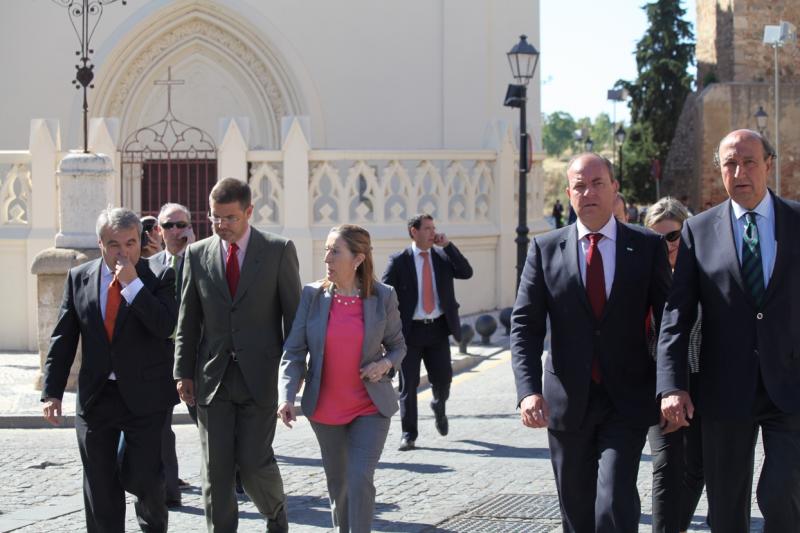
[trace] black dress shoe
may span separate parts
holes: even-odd
[[[410,439],[406,437],[402,437],[400,445],[398,449],[400,451],[409,451],[415,449],[415,441]]]
[[[269,518],[267,522],[267,533],[288,533],[289,527],[287,516],[285,510],[285,508],[281,508],[276,518]]]
[[[440,402],[435,403],[431,402],[430,406],[434,413],[435,417],[435,425],[436,429],[440,435],[445,436],[449,433],[449,424],[448,419],[445,413],[445,406],[444,402]]]
[[[176,498],[178,499],[169,499],[165,502],[167,507],[167,508],[171,509],[178,508],[182,506],[182,502],[180,498]]]
[[[179,490],[184,490],[192,486],[191,485],[191,484],[184,480],[180,478],[178,478],[177,483]]]
[[[236,471],[235,480],[235,490],[236,494],[241,495],[245,494],[240,475],[238,470]]]

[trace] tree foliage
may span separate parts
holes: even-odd
[[[637,202],[655,201],[655,188],[650,175],[652,160],[657,158],[663,166],[667,156],[684,102],[692,89],[693,78],[688,72],[688,67],[694,63],[694,50],[693,35],[690,24],[683,19],[685,13],[680,0],[657,0],[643,5],[649,23],[648,28],[636,47],[637,77],[634,81],[619,80],[615,87],[626,89],[630,96],[629,106],[632,124],[623,149],[624,184],[627,194]]]
[[[569,113],[559,111],[550,114],[545,117],[542,135],[543,146],[548,155],[558,157],[565,151],[572,146],[574,132],[576,128],[575,121]]]

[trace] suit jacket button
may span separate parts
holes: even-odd
[[[760,313],[757,313],[756,317],[758,320],[762,320],[764,316],[763,313],[759,312]]]

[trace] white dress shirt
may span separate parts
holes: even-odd
[[[582,280],[585,288],[586,284],[586,276],[587,264],[586,257],[590,247],[590,242],[587,235],[591,233],[599,233],[603,235],[597,245],[601,255],[603,264],[606,298],[610,297],[615,271],[617,228],[617,223],[615,218],[611,216],[608,222],[598,232],[593,232],[586,227],[579,219],[576,222],[579,242],[579,266]]]
[[[418,302],[412,318],[414,320],[433,319],[440,317],[443,313],[441,309],[437,288],[432,256],[433,256],[433,248],[428,250],[429,254],[428,258],[431,266],[432,282],[432,286],[434,297],[434,308],[431,313],[426,313],[423,308],[423,283],[422,272],[424,259],[419,253],[423,251],[418,248],[415,242],[412,242],[412,249],[414,256],[417,278]]]
[[[101,262],[101,270],[100,289],[99,294],[101,314],[104,321],[105,321],[107,301],[108,289],[114,277],[114,273],[103,259]],[[121,293],[126,302],[130,305],[138,293],[143,287],[143,283],[139,277],[127,284],[119,280],[122,286]],[[112,371],[107,379],[116,380],[115,373]]]

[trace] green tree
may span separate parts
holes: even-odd
[[[548,155],[557,157],[561,156],[563,152],[572,147],[573,137],[573,133],[576,128],[574,120],[571,115],[565,112],[558,111],[545,116],[542,134],[542,138],[543,146]]]
[[[694,63],[694,43],[690,24],[683,19],[685,13],[680,0],[657,0],[643,5],[650,25],[636,47],[637,77],[634,81],[619,80],[616,86],[627,90],[630,96],[631,127],[623,149],[624,192],[636,202],[649,202],[655,200],[655,188],[650,175],[652,160],[657,159],[664,165],[683,105],[692,88],[693,77],[688,73],[688,67]]]
[[[613,126],[607,113],[600,113],[595,119],[591,126],[590,131],[591,137],[594,143],[594,151],[599,152],[612,149],[613,147],[612,139],[613,131]]]

